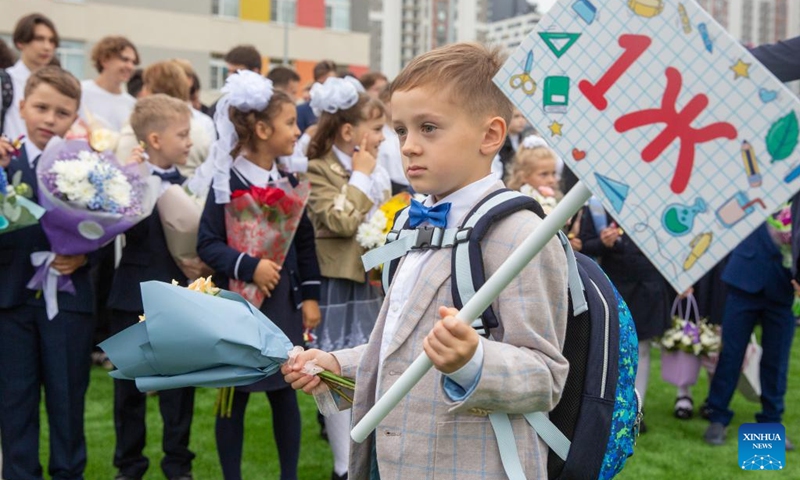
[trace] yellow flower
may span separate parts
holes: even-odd
[[[212,295],[216,295],[219,293],[220,289],[216,287],[211,279],[211,275],[205,278],[201,277],[197,279],[193,282],[187,287],[190,290],[197,291],[203,293]]]
[[[114,149],[116,146],[119,136],[117,133],[105,128],[98,128],[91,131],[89,138],[89,145],[96,151],[101,152]]]
[[[390,231],[397,212],[410,205],[411,197],[409,193],[405,192],[402,192],[392,197],[378,209],[384,213],[387,220],[383,231],[384,237]]]

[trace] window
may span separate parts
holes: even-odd
[[[217,15],[223,17],[227,17],[238,18],[239,14],[239,0],[212,0],[212,14]]]
[[[325,5],[326,27],[335,30],[339,30],[350,31],[350,0],[325,0]]]
[[[211,58],[209,63],[210,69],[210,88],[217,91],[223,87],[228,74],[227,66],[221,56],[217,57]]]
[[[294,24],[296,23],[296,0],[273,0],[271,11],[271,22]]]
[[[74,75],[79,79],[84,79],[84,73],[86,55],[83,42],[65,40],[61,40],[60,44],[56,51],[56,55],[61,64],[61,67]]]

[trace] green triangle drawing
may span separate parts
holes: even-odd
[[[623,206],[627,197],[629,189],[628,185],[605,176],[595,173],[596,179],[606,198],[613,207],[617,213],[621,212]]]
[[[580,33],[567,33],[559,32],[555,33],[551,32],[539,32],[538,34],[557,58],[560,58],[568,50],[569,50],[581,35]],[[553,42],[556,41],[561,46],[558,46]],[[566,43],[561,41],[566,40]]]

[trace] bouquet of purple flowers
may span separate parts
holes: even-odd
[[[159,187],[158,178],[150,176],[144,165],[136,164],[122,166],[110,152],[95,152],[85,140],[65,140],[56,137],[49,142],[39,160],[37,167],[37,176],[40,204],[46,211],[40,222],[52,248],[52,252],[37,252],[32,255],[32,261],[37,270],[34,276],[28,284],[28,289],[43,290],[49,319],[53,319],[58,312],[57,291],[74,292],[74,288],[68,276],[63,276],[49,266],[57,255],[77,255],[90,253],[110,242],[117,236],[151,214],[157,198]]]

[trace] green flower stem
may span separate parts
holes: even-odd
[[[354,380],[336,375],[329,371],[324,370],[317,375],[328,384],[333,384],[345,388],[352,390],[356,389]]]

